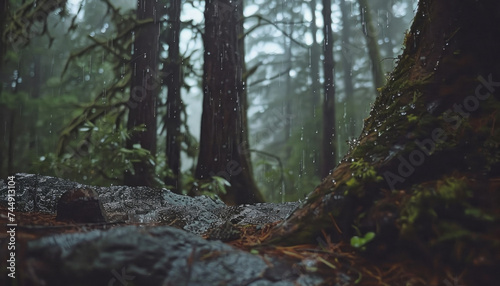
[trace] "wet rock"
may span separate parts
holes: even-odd
[[[229,207],[219,200],[214,200],[205,196],[191,197],[175,194],[165,189],[120,186],[102,187],[87,186],[58,178],[26,174],[16,174],[18,212],[36,211],[54,214],[58,211],[58,219],[71,219],[78,222],[98,221],[107,218],[109,222],[146,223],[146,226],[115,226],[111,229],[44,237],[38,240],[28,242],[22,267],[28,285],[190,285],[194,286],[217,285],[281,286],[292,285],[320,285],[322,280],[313,272],[307,272],[303,266],[276,257],[262,256],[242,251],[221,242],[239,238],[238,225],[261,225],[285,219],[299,203],[275,204],[269,203]],[[7,186],[0,184],[0,204],[6,204]],[[90,203],[91,212],[87,215],[84,205]],[[204,240],[198,235],[207,235],[212,240]]]
[[[214,228],[222,228],[228,222],[234,225],[245,225],[252,224],[261,225],[285,219],[297,207],[299,203],[288,203],[282,204],[266,203],[251,205],[234,206],[228,207],[220,200],[215,200],[205,196],[191,197],[177,194],[165,189],[157,189],[145,187],[136,187],[120,186],[102,187],[88,186],[62,179],[52,177],[29,174],[16,174],[17,195],[16,200],[16,210],[22,212],[39,211],[54,214],[57,209],[57,203],[63,194],[69,190],[83,189],[96,191],[101,202],[105,217],[110,222],[141,223],[158,223],[178,227],[195,234],[201,235]],[[0,204],[7,205],[7,186],[0,185]],[[213,236],[225,239],[225,236],[217,236]]]
[[[240,238],[240,232],[231,222],[227,221],[225,223],[216,227],[214,227],[210,230],[208,234],[207,239],[212,240],[220,240],[224,242],[229,241],[235,240],[239,238]]]
[[[28,244],[26,268],[30,285],[186,285],[191,286],[224,285],[280,286],[291,285],[320,285],[322,281],[316,274],[307,272],[294,264],[275,258],[251,254],[218,241],[208,241],[187,232],[167,226],[155,227],[146,227],[126,226],[105,231],[99,230],[86,233],[67,234],[43,238]]]
[[[59,200],[57,206],[57,213],[56,220],[61,221],[71,221],[79,223],[102,223],[107,221],[103,210],[102,204],[96,191],[89,189],[73,189],[64,193]]]
[[[16,210],[22,212],[29,212],[36,211],[48,213],[55,213],[56,211],[57,202],[64,192],[73,189],[79,189],[84,188],[87,186],[74,182],[58,178],[33,174],[19,173],[15,175],[16,189]],[[0,186],[0,203],[5,205],[6,201],[7,187],[5,184]]]
[[[236,224],[242,225],[251,224],[265,224],[274,222],[282,220],[289,216],[297,207],[300,203],[292,202],[279,204],[277,203],[261,203],[250,205],[244,205],[233,207],[228,207],[229,211],[228,217],[231,223]]]

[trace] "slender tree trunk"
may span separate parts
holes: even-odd
[[[284,133],[284,142],[288,142],[292,135],[292,103],[294,99],[294,94],[290,72],[292,68],[292,41],[286,37],[284,37],[284,43],[283,43],[285,50],[285,61],[287,65],[286,70],[285,93],[284,112],[285,116]],[[291,153],[292,149],[290,144],[286,144],[284,158],[290,158]],[[288,32],[289,36],[293,34],[293,25]]]
[[[336,129],[335,108],[335,87],[334,70],[335,66],[333,54],[333,43],[334,45],[333,33],[331,29],[332,24],[331,11],[331,0],[323,0],[323,5],[324,33],[324,41],[323,45],[324,51],[324,60],[323,64],[324,72],[324,90],[323,113],[323,126],[322,153],[321,174],[323,177],[327,176],[336,165],[337,159]]]
[[[167,102],[166,129],[167,133],[166,140],[166,151],[168,163],[168,168],[173,172],[173,177],[166,176],[165,181],[167,185],[173,186],[172,191],[181,193],[180,169],[181,165],[180,161],[181,153],[181,114],[182,110],[181,85],[181,64],[179,47],[180,25],[180,13],[182,4],[180,0],[171,0],[168,12],[169,20],[171,21],[167,43],[169,48],[168,53],[169,62],[167,69],[166,83],[168,90]]]
[[[3,70],[3,57],[5,53],[6,49],[6,44],[4,40],[5,20],[7,15],[6,10],[7,12],[7,7],[8,1],[2,1],[2,3],[0,3],[0,70]]]
[[[375,26],[373,21],[367,0],[358,0],[360,8],[361,21],[363,33],[364,33],[367,44],[368,51],[371,62],[373,81],[376,92],[378,92],[377,89],[381,87],[385,84],[385,76],[383,71],[382,64],[378,42],[377,35],[378,37],[378,30]]]
[[[311,25],[311,33],[313,40],[310,51],[310,58],[311,76],[312,84],[311,89],[312,97],[311,95],[312,108],[316,109],[316,106],[320,103],[321,93],[321,87],[319,69],[320,57],[321,51],[320,46],[317,40],[317,36],[316,15],[316,0],[311,0],[309,3],[312,16]]]
[[[8,144],[8,152],[7,169],[7,173],[10,174],[14,174],[14,167],[15,141],[16,134],[15,121],[16,116],[14,111],[10,111],[10,116],[8,122],[8,131],[9,135],[8,136],[9,139]]]
[[[241,49],[240,45],[243,34],[239,34],[241,27],[239,23],[242,7],[240,1],[218,0],[207,0],[205,3],[204,64],[203,89],[204,95],[200,142],[200,150],[196,172],[196,178],[201,179],[208,179],[214,176],[221,176],[230,182],[231,186],[227,190],[227,194],[222,198],[227,202],[233,204],[251,203],[264,201],[254,181],[248,146],[248,138],[246,106],[246,101],[243,83],[243,71]]]
[[[343,82],[344,80],[344,87],[346,104],[349,106],[354,106],[354,88],[352,78],[352,57],[350,49],[351,26],[351,22],[349,18],[349,6],[344,0],[340,0],[340,4],[342,21],[343,25],[341,34],[342,40],[342,62],[344,73]],[[347,128],[346,132],[350,139],[355,137],[355,131],[354,120],[351,114],[351,118],[348,118]],[[354,111],[353,107],[348,110]]]
[[[349,240],[355,235],[363,236],[372,231],[376,238],[366,246],[368,250],[381,252],[401,248],[429,262],[450,261],[461,271],[467,269],[464,279],[474,285],[492,285],[492,275],[497,275],[496,266],[500,261],[498,206],[500,199],[500,158],[499,154],[500,130],[500,53],[500,25],[496,22],[500,15],[500,2],[493,0],[475,1],[471,0],[455,1],[428,0],[419,2],[419,9],[405,41],[405,49],[386,86],[382,88],[359,139],[360,144],[354,147],[338,167],[308,196],[309,200],[271,233],[269,242],[298,244],[318,241],[323,229],[335,239]],[[483,263],[477,263],[485,257],[489,258]]]
[[[321,46],[318,42],[317,37],[317,33],[318,29],[316,25],[316,10],[317,0],[311,0],[309,3],[312,16],[311,25],[311,32],[313,41],[310,48],[310,74],[312,83],[311,86],[311,94],[310,98],[301,98],[301,101],[305,107],[313,113],[312,116],[315,118],[318,113],[317,108],[318,106],[322,106],[320,100],[321,96],[320,67]],[[320,140],[317,140],[314,145],[313,150],[312,150],[314,158],[319,158],[322,149]],[[314,173],[319,176],[322,176],[321,171],[321,164],[315,164]]]
[[[131,83],[131,94],[128,103],[129,111],[127,127],[130,131],[135,127],[140,126],[144,126],[146,130],[142,132],[133,134],[126,144],[127,148],[132,148],[136,144],[149,151],[154,157],[156,153],[156,135],[157,131],[156,114],[156,102],[158,90],[158,81],[156,77],[158,65],[158,58],[159,46],[158,42],[160,29],[159,14],[160,9],[159,4],[154,1],[143,0],[139,0],[137,8],[137,20],[154,19],[154,22],[143,26],[144,27],[135,33],[134,48],[133,59],[131,63],[132,74]],[[154,184],[153,176],[154,174],[154,167],[148,161],[134,162],[134,174],[127,170],[124,180],[125,184],[132,186],[150,186]]]
[[[386,35],[385,35],[389,40],[390,41],[384,43],[386,54],[385,53],[385,58],[392,59],[394,56],[394,49],[393,38],[395,34],[394,30],[399,25],[393,21],[395,18],[393,13],[392,6],[394,4],[393,1],[387,1],[384,6],[384,8],[386,11],[386,17],[385,19],[387,27],[386,30]],[[412,5],[410,4],[408,3],[408,5]]]
[[[6,114],[8,111],[6,105],[0,103],[0,178],[4,178],[8,175],[6,167],[4,164],[6,156],[5,155],[7,143],[6,141],[7,137],[6,138],[7,131],[6,133],[7,118]],[[8,1],[3,1],[0,5],[0,71],[3,71],[4,63],[3,59],[5,51],[6,44],[3,38],[5,23],[6,16],[7,6]],[[2,96],[3,90],[3,85],[0,85],[0,97]]]
[[[30,97],[36,100],[41,97],[41,87],[42,83],[41,72],[41,57],[39,54],[35,54],[33,60],[33,76],[31,82],[31,92]],[[36,124],[39,115],[38,106],[34,106],[33,112],[30,116],[31,118],[30,122],[35,122],[35,124],[29,124],[29,150],[33,150],[37,148],[37,128]]]
[[[245,196],[256,197],[255,201],[264,201],[264,200],[254,180],[253,167],[251,163],[249,139],[249,132],[247,110],[248,112],[247,83],[248,76],[245,57],[246,53],[245,44],[244,17],[244,0],[233,0],[235,3],[238,16],[237,29],[236,33],[238,37],[239,65],[241,67],[242,81],[242,89],[239,101],[242,109],[241,116],[242,131],[240,135],[240,149],[244,156],[245,156],[248,163],[248,179],[252,188],[249,194],[244,191]],[[237,201],[234,194],[230,194],[226,198],[227,201]]]

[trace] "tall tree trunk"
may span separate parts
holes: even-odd
[[[207,0],[205,4],[204,63],[203,89],[204,95],[200,142],[200,151],[195,175],[199,179],[208,179],[214,176],[221,176],[230,182],[231,186],[227,189],[227,193],[223,198],[227,203],[236,204],[262,202],[263,199],[254,181],[251,163],[249,158],[246,102],[242,76],[243,69],[240,43],[243,36],[239,34],[241,28],[239,24],[242,6],[240,1],[218,0]]]
[[[292,103],[294,99],[294,94],[290,72],[292,68],[292,41],[285,36],[283,45],[285,49],[285,59],[286,64],[285,87],[285,100],[283,105],[284,109],[285,118],[284,127],[284,142],[288,142],[292,135]],[[286,144],[284,157],[289,159],[292,152],[291,144]],[[293,25],[288,32],[289,36],[293,34]]]
[[[4,169],[4,164],[6,156],[7,146],[7,117],[8,107],[4,104],[0,103],[0,178],[6,178],[8,174],[6,167]],[[4,31],[6,15],[8,1],[3,1],[0,5],[0,71],[3,71],[4,63],[3,59],[5,51],[6,44],[4,41]],[[0,85],[0,97],[2,97],[3,89],[3,85]]]
[[[167,112],[165,121],[167,134],[166,139],[166,151],[168,163],[167,166],[173,172],[173,177],[167,176],[164,181],[168,185],[173,186],[172,191],[180,193],[181,191],[180,169],[181,165],[180,161],[181,151],[181,131],[180,133],[181,123],[182,102],[181,93],[181,63],[179,46],[180,26],[180,13],[182,4],[180,0],[171,0],[168,12],[170,23],[170,27],[167,42],[169,48],[168,53],[168,61],[166,84],[168,89],[167,104]]]
[[[354,88],[352,78],[352,56],[350,50],[351,24],[349,17],[349,6],[344,0],[340,0],[340,4],[342,23],[343,25],[341,34],[342,44],[342,63],[344,72],[344,76],[343,78],[344,84],[345,100],[347,105],[352,106],[354,105]],[[346,132],[349,138],[354,138],[355,134],[355,128],[354,123],[355,121],[352,116],[351,118],[348,118],[347,128]],[[348,110],[354,111],[353,107]]]
[[[2,1],[2,3],[0,3],[0,70],[3,70],[3,57],[5,53],[7,44],[4,42],[4,38],[5,22],[7,14],[6,12],[7,10],[7,5],[9,1]]]
[[[39,99],[41,95],[42,76],[41,71],[41,55],[35,54],[33,57],[33,69],[32,71],[33,75],[31,81],[31,85],[30,83],[31,89],[30,96],[35,100]],[[37,140],[38,135],[36,123],[38,121],[39,113],[37,104],[34,108],[33,113],[30,115],[31,119],[30,121],[35,123],[29,125],[29,141],[28,145],[30,150],[37,149]]]
[[[14,172],[14,158],[15,150],[14,152],[15,144],[16,130],[15,125],[15,121],[16,115],[15,113],[12,109],[10,112],[10,116],[8,121],[8,139],[9,137],[8,146],[8,150],[7,169],[7,173],[9,174],[13,174]]]
[[[425,259],[442,258],[474,274],[469,278],[473,285],[492,285],[484,282],[496,273],[491,267],[500,263],[498,211],[497,207],[500,202],[500,154],[499,150],[500,134],[500,74],[500,27],[497,23],[500,13],[500,2],[493,0],[475,1],[471,0],[457,1],[428,0],[419,2],[419,8],[411,29],[405,40],[405,50],[389,80],[379,96],[359,138],[360,144],[352,149],[339,166],[308,196],[308,200],[271,234],[269,242],[295,244],[316,241],[323,229],[335,239],[349,240],[354,236],[374,232],[376,239],[367,245],[368,249],[382,251],[400,247]]]
[[[249,74],[247,71],[245,56],[246,55],[245,42],[244,17],[244,0],[232,0],[238,8],[236,12],[238,16],[237,29],[236,33],[238,37],[239,65],[241,70],[242,78],[242,87],[241,94],[239,99],[241,107],[241,121],[242,131],[240,135],[240,149],[248,162],[249,174],[247,174],[248,178],[245,180],[250,180],[251,188],[250,193],[244,195],[246,196],[255,197],[255,201],[265,201],[254,180],[253,169],[251,162],[250,154],[248,118],[247,113],[248,109],[247,88],[247,81]],[[235,195],[230,193],[225,199],[228,201],[236,202]]]
[[[310,49],[310,74],[312,83],[311,86],[311,94],[310,98],[301,98],[301,102],[306,109],[311,111],[314,119],[318,112],[317,107],[322,105],[320,101],[321,95],[320,66],[321,47],[317,39],[317,33],[318,29],[316,23],[316,7],[317,3],[316,0],[311,0],[309,3],[312,17],[311,21],[311,25],[312,43]],[[314,158],[319,158],[322,149],[320,140],[318,140],[314,146],[312,151]],[[322,176],[321,171],[321,164],[315,164],[315,168],[314,172],[318,177]]]
[[[322,177],[326,177],[336,165],[337,159],[336,129],[335,108],[335,81],[333,49],[334,39],[333,39],[331,11],[331,0],[322,0],[323,7],[324,31],[324,41],[323,45],[324,51],[324,60],[323,64],[324,72],[324,90],[323,113],[323,123],[322,154],[321,173]]]
[[[312,82],[311,90],[312,96],[311,95],[312,108],[316,109],[316,106],[320,103],[321,93],[321,87],[319,70],[320,56],[321,51],[320,46],[317,40],[317,36],[316,15],[316,0],[311,0],[309,3],[312,16],[311,25],[311,33],[313,41],[311,45],[310,52],[310,60],[311,74],[310,74]]]
[[[384,43],[385,49],[385,58],[392,59],[394,56],[394,49],[393,38],[395,34],[396,34],[394,30],[398,27],[398,23],[393,20],[395,19],[392,7],[394,3],[393,1],[387,1],[383,6],[386,12],[385,15],[386,28],[385,31],[385,37],[389,39],[390,40]],[[409,7],[411,4],[408,3]]]
[[[143,125],[146,129],[145,131],[133,134],[126,144],[127,148],[133,148],[134,144],[139,144],[143,148],[150,151],[154,157],[156,153],[156,132],[157,134],[156,102],[158,90],[158,82],[156,77],[158,65],[159,44],[158,43],[160,28],[159,16],[160,6],[156,1],[139,0],[136,14],[138,20],[154,19],[154,21],[142,27],[135,35],[133,59],[131,63],[132,74],[131,81],[131,94],[128,103],[129,111],[127,127],[130,131],[135,127]],[[154,184],[154,167],[148,161],[133,162],[134,170],[133,175],[129,170],[125,174],[124,181],[126,185],[135,186],[150,186]]]
[[[367,0],[358,0],[360,9],[361,20],[362,28],[367,44],[368,51],[371,62],[373,80],[375,89],[378,94],[377,89],[385,85],[385,78],[383,70],[379,47],[377,38],[378,32],[374,24]]]

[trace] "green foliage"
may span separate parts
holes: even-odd
[[[136,144],[130,149],[124,148],[126,140],[134,133],[144,131],[144,127],[137,127],[130,131],[120,126],[116,127],[114,124],[115,118],[109,118],[105,117],[96,124],[88,121],[81,127],[77,138],[74,138],[61,156],[51,153],[40,158],[39,162],[36,162],[35,168],[39,170],[51,170],[51,175],[88,183],[103,185],[121,183],[123,175],[125,171],[134,172],[132,163],[137,162],[145,161],[154,166],[156,165],[155,159],[148,150],[143,149],[140,145]],[[157,183],[162,184],[158,178]]]
[[[365,246],[376,237],[374,232],[368,232],[362,237],[357,236],[353,236],[350,241],[351,246],[356,247],[354,248],[359,248],[362,250],[366,249]]]
[[[222,195],[227,194],[226,187],[230,187],[230,183],[222,177],[214,176],[207,180],[206,179],[202,180],[197,179],[193,176],[186,173],[183,177],[185,181],[184,186],[184,194],[193,195],[204,195],[214,199],[218,198]]]

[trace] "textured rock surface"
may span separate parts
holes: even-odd
[[[76,233],[49,235],[36,240],[29,240],[23,250],[23,257],[19,261],[21,285],[186,285],[190,286],[221,285],[244,285],[255,286],[278,285],[320,285],[323,280],[299,259],[286,259],[250,253],[220,242],[238,238],[240,234],[234,225],[262,225],[284,219],[294,210],[297,204],[260,204],[229,207],[219,200],[213,200],[205,196],[191,197],[175,194],[167,190],[142,187],[113,186],[109,187],[92,187],[57,178],[27,174],[16,174],[17,196],[17,212],[55,214],[58,201],[86,199],[94,200],[98,195],[105,213],[111,223],[100,229],[88,231],[86,224],[80,224]],[[6,205],[7,187],[0,182],[0,204]],[[42,230],[44,226],[23,225],[24,229],[31,231]],[[66,215],[71,216],[82,210],[66,209]],[[210,240],[201,239],[200,234],[208,235]],[[135,224],[128,226],[116,226],[124,223]],[[78,222],[89,222],[86,218]],[[56,225],[51,230],[59,229]]]
[[[62,179],[31,174],[16,174],[17,195],[16,210],[23,212],[39,211],[56,214],[57,202],[66,191],[76,189],[84,189],[93,190],[98,194],[109,222],[146,223],[158,223],[175,226],[196,234],[204,234],[209,229],[222,226],[228,222],[241,225],[252,224],[264,224],[282,220],[286,217],[297,207],[298,203],[288,203],[282,204],[266,203],[253,205],[227,206],[220,200],[213,200],[205,196],[191,197],[177,194],[165,189],[156,189],[145,187],[136,187],[120,186],[102,187],[88,186]],[[0,184],[0,204],[6,205],[7,186]]]
[[[223,285],[231,286],[302,285],[320,285],[322,279],[306,271],[305,267],[274,258],[251,254],[237,249],[218,241],[207,241],[181,230],[166,226],[154,227],[125,226],[106,231],[96,231],[48,237],[29,243],[26,270],[29,274],[27,285],[187,285],[192,286]]]

